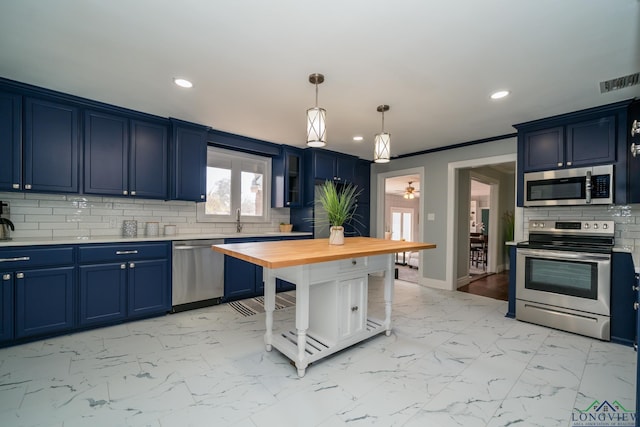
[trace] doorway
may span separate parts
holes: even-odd
[[[423,173],[422,168],[417,168],[388,173],[381,177],[380,184],[384,185],[384,203],[378,204],[378,214],[382,221],[378,220],[378,225],[382,224],[383,229],[378,231],[378,236],[394,240],[418,241],[422,231],[421,217],[423,208],[423,202],[420,196],[422,185]],[[398,273],[397,279],[413,283],[419,283],[421,272],[420,252],[402,252],[395,255],[395,267]]]
[[[448,186],[449,196],[447,206],[446,281],[449,288],[455,290],[468,284],[469,240],[470,179],[472,172],[483,177],[493,178],[497,179],[498,187],[489,180],[478,179],[499,190],[498,197],[491,197],[489,216],[487,270],[491,272],[500,272],[509,266],[505,263],[504,236],[501,218],[505,211],[515,212],[516,230],[521,222],[522,215],[521,208],[515,208],[515,169],[516,153],[498,156],[448,163]],[[491,239],[492,229],[496,232],[498,237]],[[491,171],[497,169],[498,174]]]

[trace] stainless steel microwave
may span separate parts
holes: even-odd
[[[613,164],[581,168],[565,169],[524,173],[524,206],[551,206],[574,205],[613,204]]]

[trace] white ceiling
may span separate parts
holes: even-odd
[[[150,113],[201,123],[213,128],[273,142],[305,147],[305,111],[314,104],[315,89],[308,81],[309,73],[324,73],[326,82],[319,86],[319,105],[327,110],[328,148],[371,159],[373,135],[381,129],[380,103],[392,106],[385,116],[385,130],[392,134],[392,156],[511,133],[513,124],[640,96],[640,85],[601,95],[598,82],[640,71],[640,0],[454,0],[326,0],[322,2],[303,0],[181,0],[55,0],[0,0],[0,76]],[[171,84],[175,75],[193,80],[195,87],[187,91]],[[509,89],[512,95],[494,102],[488,96],[497,89]],[[352,142],[354,134],[365,136],[364,142]]]
[[[414,194],[419,197],[420,189],[420,176],[415,174],[413,175],[400,176],[387,178],[385,180],[385,193],[389,194],[400,195],[404,195],[409,184],[410,181],[413,188],[414,186]]]

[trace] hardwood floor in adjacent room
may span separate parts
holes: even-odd
[[[457,289],[460,291],[487,297],[499,300],[508,301],[508,293],[509,271],[505,271],[496,274],[492,274],[476,279],[474,279],[468,284]]]

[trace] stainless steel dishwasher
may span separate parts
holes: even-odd
[[[173,241],[172,306],[172,312],[176,312],[208,306],[220,303],[224,295],[224,255],[211,249],[211,245],[224,243],[223,239],[213,239],[209,240]]]

